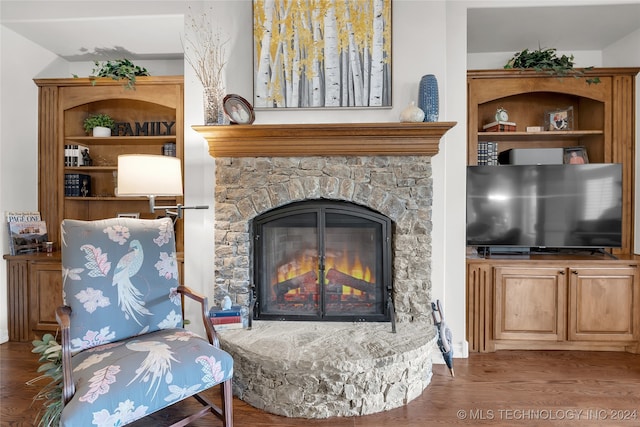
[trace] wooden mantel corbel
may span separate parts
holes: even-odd
[[[383,123],[336,123],[314,124],[276,124],[209,126],[191,126],[208,141],[210,155],[214,157],[275,157],[339,155],[343,156],[354,155],[423,155],[432,156],[438,153],[439,142],[443,135],[457,123],[455,122],[387,122]]]

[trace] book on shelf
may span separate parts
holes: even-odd
[[[514,122],[499,121],[495,121],[490,123],[483,125],[483,131],[488,132],[516,132],[516,123]]]
[[[498,142],[490,141],[482,141],[478,143],[478,152],[477,165],[498,165]]]
[[[65,187],[64,194],[67,197],[87,197],[91,195],[91,176],[86,174],[72,173],[65,174],[64,189]]]
[[[89,153],[89,147],[83,145],[77,144],[65,144],[64,151],[65,159],[64,163],[65,167],[69,167],[86,166],[84,161],[85,157],[83,154],[85,150]]]
[[[48,239],[47,229],[45,221],[14,221],[8,222],[9,236],[9,247],[11,255],[17,255],[38,252],[43,248]]]
[[[176,143],[172,142],[168,142],[163,145],[163,155],[168,156],[176,157],[177,154],[176,149]]]

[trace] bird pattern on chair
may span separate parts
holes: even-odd
[[[233,361],[230,355],[183,327],[173,224],[169,218],[146,220],[125,218],[94,221],[63,220],[61,232],[62,240],[63,289],[64,305],[71,307],[69,337],[75,394],[65,405],[61,418],[63,426],[119,426],[127,424],[206,389],[231,379],[233,375]]]

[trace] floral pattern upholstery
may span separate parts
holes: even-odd
[[[114,218],[100,221],[63,220],[61,233],[62,241],[63,291],[64,303],[72,309],[70,331],[73,373],[73,380],[76,385],[75,395],[64,407],[61,418],[63,426],[122,426],[233,377],[233,361],[230,355],[183,328],[181,300],[177,292],[178,274],[173,224],[170,218],[147,220],[124,218]]]

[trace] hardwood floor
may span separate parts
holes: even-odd
[[[330,427],[410,427],[442,425],[554,426],[559,425],[600,426],[640,426],[640,355],[608,352],[536,351],[501,351],[493,354],[472,354],[469,359],[455,359],[456,378],[451,378],[445,365],[434,365],[434,373],[431,384],[418,398],[403,407],[368,416],[319,420],[294,419],[277,416],[256,409],[234,398],[234,412],[235,426],[272,427]],[[36,375],[37,357],[30,352],[32,344],[11,342],[0,345],[0,426],[31,426],[36,409],[31,406],[31,398],[35,391],[24,383]],[[168,425],[172,419],[199,405],[191,398],[188,404],[180,404],[133,424],[138,427]],[[220,425],[213,416],[207,416],[192,425],[197,426],[215,426]]]

